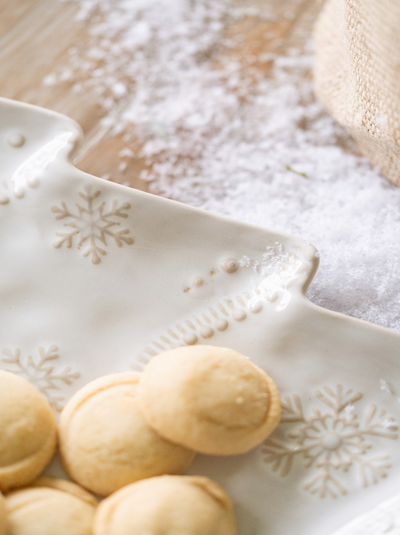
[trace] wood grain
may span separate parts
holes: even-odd
[[[71,50],[75,47],[82,49],[88,46],[90,38],[90,25],[77,22],[78,5],[73,2],[54,0],[0,0],[0,96],[18,100],[45,107],[68,115],[80,124],[86,137],[77,155],[76,165],[86,172],[137,188],[147,190],[147,183],[138,177],[146,165],[140,156],[140,141],[130,138],[129,146],[133,152],[133,156],[121,158],[120,153],[127,145],[123,132],[115,136],[101,121],[108,114],[98,104],[93,87],[82,91],[74,91],[74,86],[86,76],[84,70],[76,77],[54,85],[46,85],[43,81],[55,66],[67,64]],[[240,44],[233,50],[218,49],[213,58],[216,68],[222,68],[226,55],[233,55],[245,69],[267,75],[272,65],[271,61],[259,59],[269,53],[283,53],[292,46],[302,50],[309,35],[318,10],[316,0],[252,0],[244,4],[261,5],[267,3],[272,4],[277,18],[273,21],[260,19],[255,16],[239,21],[226,30],[228,36],[240,37],[236,41]],[[116,113],[121,113],[129,102],[129,97],[134,88],[131,83],[126,97],[121,99]]]

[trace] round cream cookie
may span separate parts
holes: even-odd
[[[6,507],[5,500],[3,496],[0,491],[0,535],[6,535],[8,530],[7,529],[7,524]]]
[[[26,380],[10,372],[0,371],[0,490],[5,491],[11,488],[28,484],[36,478],[50,461],[55,451],[57,439],[57,424],[50,405],[37,389]]]
[[[94,535],[227,535],[236,535],[235,522],[230,499],[221,487],[207,478],[198,476],[159,476],[134,483],[118,491],[103,501],[96,512],[94,524]]]
[[[133,371],[106,376],[91,382],[74,395],[72,399],[68,402],[61,415],[59,433],[61,457],[65,468],[71,478],[94,493],[105,496],[128,484],[144,478],[165,474],[181,474],[190,466],[195,453],[186,448],[173,443],[161,437],[147,425],[139,408],[137,398],[137,388],[142,375]]]
[[[221,455],[227,455],[243,453],[258,445],[269,436],[276,427],[280,419],[281,407],[279,393],[273,380],[261,369],[252,363],[246,357],[231,349],[208,346],[190,346],[175,349],[165,352],[153,358],[145,369],[138,393],[141,408],[149,425],[167,439],[202,453]]]
[[[11,492],[6,497],[6,503],[8,515],[8,535],[92,535],[92,525],[97,502],[93,496],[72,482],[44,477],[37,480],[33,486]]]

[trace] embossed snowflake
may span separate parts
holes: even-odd
[[[125,244],[131,245],[134,241],[130,235],[130,230],[126,228],[120,229],[120,219],[126,219],[129,215],[125,212],[130,209],[130,203],[119,204],[117,200],[113,200],[110,208],[106,209],[106,202],[98,200],[101,195],[100,191],[92,192],[91,186],[85,186],[83,192],[78,193],[84,203],[76,203],[76,210],[69,209],[64,201],[60,207],[52,206],[52,212],[56,214],[56,220],[68,220],[64,225],[68,229],[64,232],[57,232],[58,240],[53,243],[55,248],[59,248],[65,244],[70,249],[73,245],[76,237],[77,248],[84,246],[83,257],[91,255],[92,263],[98,264],[102,261],[100,255],[107,255],[103,246],[108,246],[107,239],[114,240],[117,246],[121,247]]]
[[[304,483],[303,488],[323,499],[329,496],[334,498],[347,493],[346,479],[343,474],[355,466],[359,472],[361,483],[364,487],[378,482],[380,478],[386,477],[390,464],[390,455],[369,456],[368,453],[373,445],[368,441],[368,437],[380,437],[386,439],[397,439],[398,424],[383,411],[378,411],[376,405],[372,405],[363,419],[355,411],[354,404],[364,396],[360,393],[355,393],[351,390],[346,391],[339,385],[335,391],[328,387],[315,391],[316,396],[325,410],[321,411],[317,406],[313,407],[310,416],[306,417],[299,396],[285,397],[282,402],[283,412],[281,424],[290,426],[284,430],[282,425],[278,428],[283,435],[283,441],[272,437],[263,445],[264,461],[272,465],[272,470],[284,477],[290,473],[297,458],[302,458],[304,467],[313,470],[313,475]]]
[[[2,353],[5,357],[1,359],[3,363],[7,364],[6,371],[10,371],[25,378],[31,382],[48,400],[53,409],[60,412],[63,407],[64,397],[55,395],[54,391],[60,389],[60,384],[71,385],[73,381],[79,378],[80,374],[72,371],[69,366],[64,367],[61,371],[55,372],[55,366],[49,363],[59,360],[58,347],[52,344],[47,350],[43,347],[38,347],[38,355],[35,359],[31,354],[21,360],[21,353],[20,349],[16,349],[12,350],[8,348],[3,349]]]

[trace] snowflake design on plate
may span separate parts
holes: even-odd
[[[66,203],[62,202],[60,207],[53,206],[52,210],[58,220],[66,219],[68,221],[63,225],[69,230],[55,233],[61,238],[53,243],[55,248],[61,248],[64,244],[69,248],[73,247],[75,236],[77,240],[77,249],[85,246],[83,253],[84,258],[90,255],[93,263],[98,265],[101,261],[100,255],[107,255],[103,246],[108,246],[107,239],[114,240],[118,247],[122,247],[124,244],[131,245],[134,241],[130,235],[130,230],[126,228],[119,229],[121,223],[117,219],[125,219],[129,216],[126,212],[132,206],[127,202],[119,204],[117,200],[113,200],[110,208],[106,209],[106,202],[98,199],[103,194],[99,190],[92,192],[92,187],[87,185],[79,195],[83,201],[82,205],[76,202],[76,210],[69,209]]]
[[[3,363],[7,364],[6,370],[23,377],[31,382],[48,400],[53,409],[59,412],[63,409],[64,398],[54,394],[54,391],[60,389],[60,384],[71,385],[73,381],[79,378],[81,374],[71,371],[71,367],[67,366],[57,373],[54,366],[50,363],[59,360],[58,347],[52,344],[47,350],[43,347],[38,347],[38,355],[35,359],[31,354],[21,360],[21,353],[20,349],[16,349],[12,350],[8,348],[3,349],[2,352],[5,357],[1,359]]]
[[[384,439],[397,439],[398,426],[394,419],[387,416],[386,411],[378,411],[377,405],[371,405],[364,418],[355,412],[355,404],[364,396],[360,393],[354,393],[352,389],[345,392],[343,387],[339,385],[334,392],[329,386],[316,391],[315,395],[325,410],[320,410],[317,406],[313,407],[309,416],[305,416],[300,396],[285,397],[282,401],[283,410],[281,424],[278,428],[283,435],[283,441],[272,437],[263,444],[264,461],[272,466],[272,470],[284,477],[291,472],[296,458],[302,458],[305,468],[314,470],[314,474],[304,483],[303,488],[321,498],[330,497],[347,494],[348,490],[345,475],[353,466],[358,470],[362,487],[377,483],[380,478],[386,477],[390,464],[390,455],[369,456],[368,452],[374,446],[368,441],[368,437],[380,437]],[[288,429],[282,429],[287,423]]]

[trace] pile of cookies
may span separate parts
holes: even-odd
[[[192,462],[196,452],[215,455],[232,455],[246,452],[261,443],[277,426],[280,416],[280,402],[278,390],[270,377],[241,354],[229,349],[209,346],[192,346],[171,350],[154,357],[143,373],[127,372],[102,377],[86,385],[71,398],[61,414],[59,428],[47,402],[29,382],[11,373],[0,371],[0,491],[0,535],[161,535],[236,535],[236,529],[230,499],[219,485],[207,478],[198,476],[182,476]],[[63,467],[74,482],[39,476],[53,457],[58,443]],[[107,497],[99,503],[97,497]]]

